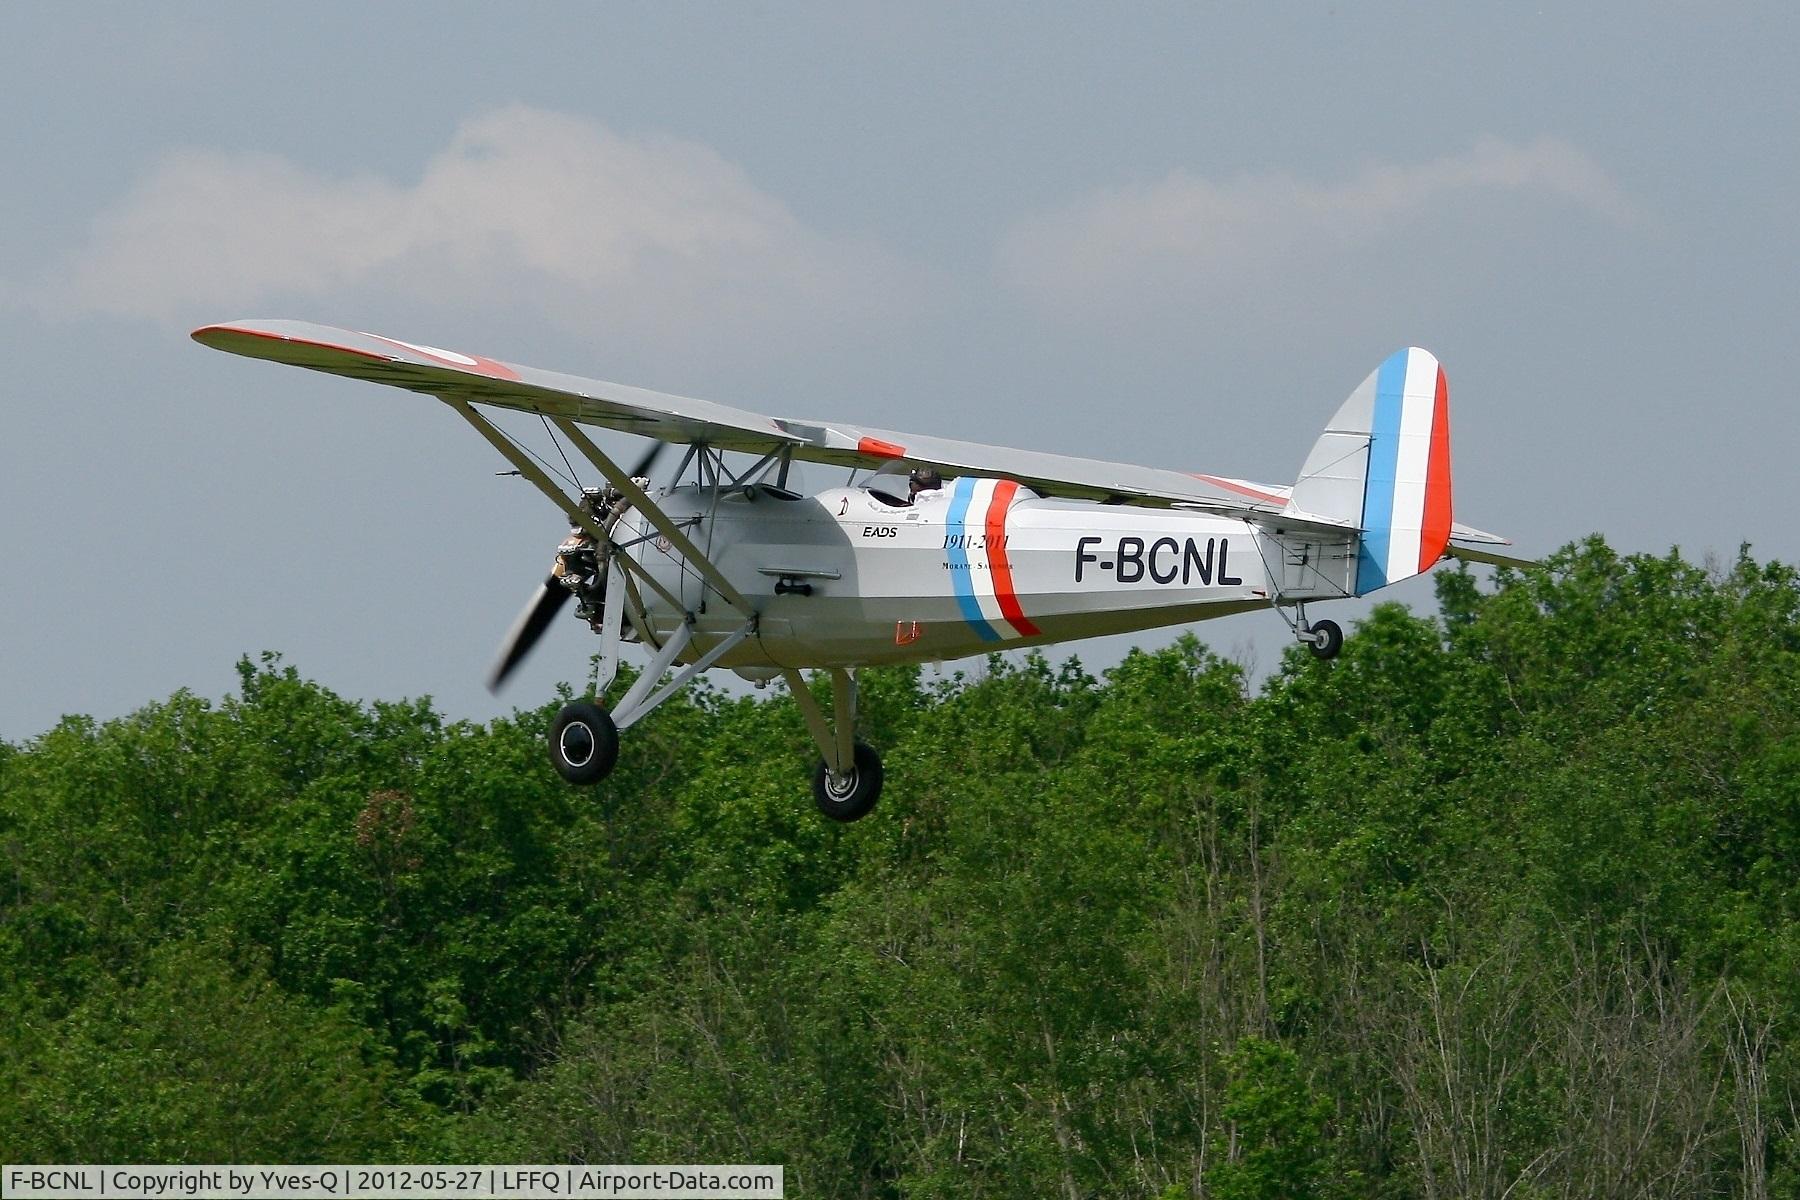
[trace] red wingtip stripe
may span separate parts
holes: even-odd
[[[247,338],[329,350],[377,361],[388,361],[383,356],[367,351],[316,340],[300,338],[265,330],[242,326],[224,325],[211,325],[194,330],[190,336],[202,345],[217,349],[230,349],[228,344],[232,338]]]
[[[1452,489],[1446,377],[1441,366],[1438,370],[1427,465],[1424,511],[1421,533],[1419,571],[1424,572],[1439,560],[1447,547],[1452,526]]]
[[[904,447],[871,437],[862,437],[858,443],[857,449],[859,453],[891,459],[904,457],[905,453]]]
[[[1005,480],[996,484],[985,519],[985,542],[996,600],[1006,621],[1022,636],[1037,636],[1041,631],[1024,614],[1015,591],[1006,549],[1006,518],[1019,486],[1015,481]]]
[[[380,362],[395,362],[392,357],[360,348],[245,326],[213,325],[194,330],[190,336],[202,345],[229,350],[232,339],[243,338],[319,349]],[[507,381],[519,381],[517,373],[505,364],[489,358],[461,354],[399,341],[374,334],[362,334],[370,339],[390,345],[403,352],[420,356],[435,364]]]

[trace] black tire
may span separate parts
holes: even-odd
[[[566,705],[560,710],[551,727],[548,738],[551,761],[559,775],[571,784],[582,785],[597,783],[609,774],[617,762],[619,743],[617,727],[607,712],[591,702],[577,701]]]
[[[840,822],[855,821],[868,814],[876,804],[882,788],[883,774],[880,758],[874,749],[858,741],[853,748],[853,768],[842,781],[834,783],[822,759],[816,767],[813,784],[816,804],[823,815]]]
[[[1322,660],[1329,660],[1337,657],[1343,646],[1344,637],[1341,628],[1333,621],[1327,619],[1312,623],[1308,628],[1313,640],[1309,644],[1309,648],[1314,656]]]

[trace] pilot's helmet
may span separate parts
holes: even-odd
[[[935,468],[927,466],[913,468],[909,477],[909,488],[913,492],[942,489],[942,477]]]

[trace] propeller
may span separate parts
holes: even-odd
[[[540,639],[554,618],[570,598],[571,592],[552,574],[536,590],[503,640],[499,654],[489,676],[487,685],[490,693],[496,693]],[[652,467],[667,446],[666,442],[654,441],[628,473],[630,478],[647,478]]]
[[[553,619],[570,597],[571,593],[556,576],[550,576],[541,584],[515,622],[502,644],[501,651],[491,672],[487,685],[490,692],[497,693],[505,681],[538,641]]]
[[[667,447],[668,443],[658,440],[653,440],[650,446],[635,466],[628,473],[628,478],[648,478],[653,465]]]

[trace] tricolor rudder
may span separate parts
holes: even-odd
[[[1019,485],[1014,481],[964,477],[956,480],[950,497],[946,531],[946,555],[959,608],[965,621],[985,641],[995,642],[1039,635],[1039,629],[1024,613],[1015,589],[1008,551],[1007,515],[1019,496]]]
[[[1313,449],[1290,500],[1294,510],[1356,525],[1362,532],[1354,589],[1359,596],[1426,571],[1444,554],[1453,524],[1447,381],[1437,358],[1416,346],[1392,354],[1350,396]]]
[[[1359,556],[1356,591],[1361,595],[1428,569],[1441,557],[1449,536],[1451,500],[1446,380],[1440,363],[1426,351],[1411,347],[1393,355],[1377,369],[1367,477],[1361,526],[1364,532]]]

